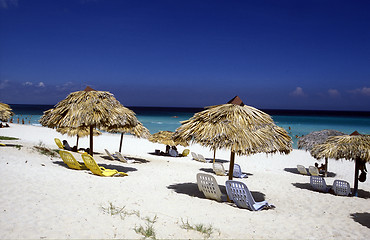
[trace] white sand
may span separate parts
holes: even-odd
[[[243,172],[250,174],[249,178],[240,180],[246,184],[257,199],[264,199],[275,205],[275,209],[253,212],[246,209],[240,209],[227,203],[221,203],[207,199],[197,190],[196,173],[211,171],[213,164],[196,162],[189,157],[177,158],[156,156],[148,154],[156,149],[164,150],[165,146],[129,136],[124,137],[122,153],[126,156],[130,156],[142,159],[149,162],[129,164],[104,159],[104,147],[111,152],[118,151],[120,135],[106,134],[94,138],[94,151],[101,153],[93,156],[101,166],[127,172],[129,176],[112,178],[93,175],[88,171],[70,170],[59,157],[50,158],[35,151],[33,146],[43,143],[46,147],[57,149],[53,138],[67,139],[71,145],[75,144],[75,138],[63,136],[52,129],[27,125],[11,124],[10,128],[0,128],[0,136],[11,136],[21,138],[16,141],[0,141],[4,143],[19,144],[23,145],[20,151],[14,147],[0,147],[0,230],[2,239],[85,239],[89,238],[100,239],[122,238],[139,239],[144,237],[133,230],[141,226],[146,227],[146,218],[158,217],[153,226],[157,239],[201,239],[207,236],[196,231],[181,229],[182,221],[212,227],[213,232],[210,238],[231,239],[271,238],[276,239],[366,239],[370,233],[370,180],[359,184],[359,197],[343,197],[312,191],[309,185],[309,177],[293,173],[298,163],[307,167],[316,161],[307,152],[295,150],[289,155],[268,155],[262,154],[237,157],[235,162],[241,165]],[[329,171],[335,173],[335,177],[326,178],[327,185],[331,185],[335,179],[347,180],[353,188],[354,162],[329,160]],[[214,153],[197,145],[191,145],[190,150],[202,154],[207,158],[212,158]],[[223,165],[228,168],[229,151],[217,151],[216,159],[227,160]],[[124,208],[121,215],[111,215],[103,210],[111,205],[117,208]],[[215,176],[220,186],[224,186],[228,177]],[[79,147],[88,147],[88,138],[82,138]],[[78,154],[74,154],[78,160],[83,161]]]

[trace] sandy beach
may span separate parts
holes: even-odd
[[[344,197],[313,191],[309,183],[309,176],[299,175],[295,165],[300,164],[307,168],[317,161],[306,152],[301,150],[295,150],[289,155],[274,155],[258,154],[250,156],[237,156],[236,161],[249,176],[244,179],[234,179],[244,182],[248,187],[257,201],[266,200],[277,208],[256,212],[238,208],[234,204],[206,199],[196,186],[196,174],[200,172],[211,174],[216,178],[222,192],[226,194],[225,187],[226,176],[216,176],[212,170],[212,164],[194,161],[190,156],[177,158],[152,155],[155,149],[165,150],[165,145],[152,143],[147,140],[125,135],[123,143],[122,154],[128,158],[136,159],[137,163],[127,164],[106,159],[105,148],[112,152],[118,151],[120,135],[106,133],[94,138],[94,157],[98,164],[107,168],[113,168],[127,173],[128,177],[103,177],[97,176],[86,170],[73,170],[68,168],[59,156],[52,157],[41,154],[33,147],[40,145],[57,150],[53,138],[67,139],[71,146],[75,144],[76,138],[64,136],[49,128],[28,125],[10,124],[9,128],[0,128],[0,136],[16,137],[20,140],[0,140],[1,143],[22,145],[21,149],[14,147],[0,147],[0,165],[1,169],[0,186],[0,225],[1,239],[139,239],[144,237],[139,232],[140,227],[146,229],[151,226],[156,239],[335,239],[366,239],[370,233],[370,180],[359,184],[359,197]],[[353,188],[354,176],[354,161],[329,159],[329,177],[325,178],[327,184],[331,186],[335,179],[346,180]],[[196,144],[188,147],[191,151],[202,154],[207,158],[213,158],[213,152]],[[216,157],[228,169],[230,152],[225,150],[218,150]],[[88,147],[88,137],[79,140],[79,147]],[[197,225],[209,230],[204,233],[189,228]],[[77,153],[73,153],[77,160],[82,162],[82,157]],[[179,153],[185,148],[179,147]]]

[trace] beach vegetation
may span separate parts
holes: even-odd
[[[148,217],[147,217],[142,220],[145,220],[145,226],[140,225],[138,228],[136,225],[134,229],[137,234],[141,234],[144,238],[145,239],[149,238],[154,239],[156,239],[156,235],[154,227],[154,223],[156,222],[158,218],[156,214],[153,219],[151,219]]]
[[[44,155],[52,157],[57,157],[58,155],[57,156],[57,152],[56,150],[52,150],[46,147],[45,146],[41,141],[40,141],[38,145],[33,147],[38,151],[38,152]]]
[[[11,137],[4,136],[0,136],[0,140],[19,140],[19,138]]]
[[[123,218],[124,220],[126,216],[135,215],[138,217],[140,217],[140,212],[136,210],[131,211],[127,211],[125,210],[125,206],[121,207],[118,207],[112,204],[114,203],[110,202],[109,201],[109,205],[106,207],[103,206],[101,207],[104,213],[108,214],[112,216],[119,215],[123,221]]]
[[[221,234],[219,230],[217,230],[210,224],[207,226],[204,224],[193,224],[195,225],[190,224],[188,220],[187,219],[185,223],[183,219],[181,219],[182,223],[180,227],[183,229],[197,231],[204,235],[206,238],[210,238],[211,235],[216,231],[220,234],[219,235]]]

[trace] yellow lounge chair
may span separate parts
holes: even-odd
[[[108,176],[110,177],[116,175],[127,176],[127,174],[123,172],[119,172],[115,169],[106,169],[103,167],[98,166],[98,165],[92,156],[88,154],[81,154],[82,158],[85,164],[90,170],[90,171],[96,175],[103,176]]]
[[[190,151],[189,149],[184,149],[181,155],[182,156],[184,157],[189,155]]]
[[[61,139],[55,138],[54,139],[54,140],[56,144],[60,149],[64,149],[64,146],[60,140]]]
[[[86,166],[79,163],[70,152],[60,150],[59,153],[64,163],[66,163],[70,168],[78,170],[88,170],[88,168]]]

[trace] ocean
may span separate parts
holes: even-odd
[[[292,138],[293,142],[293,148],[297,148],[298,137],[305,135],[313,131],[317,131],[325,129],[334,129],[348,134],[357,131],[362,134],[370,134],[370,112],[327,111],[297,110],[278,110],[260,109],[271,115],[277,125],[286,129]],[[146,107],[127,107],[135,112],[138,119],[152,134],[162,130],[174,131],[181,125],[181,121],[185,121],[194,115],[194,113],[204,110],[201,108],[184,108]],[[52,105],[9,104],[15,114],[12,121],[17,124],[18,118],[20,123],[36,125],[40,125],[39,120],[45,110],[55,107]]]

